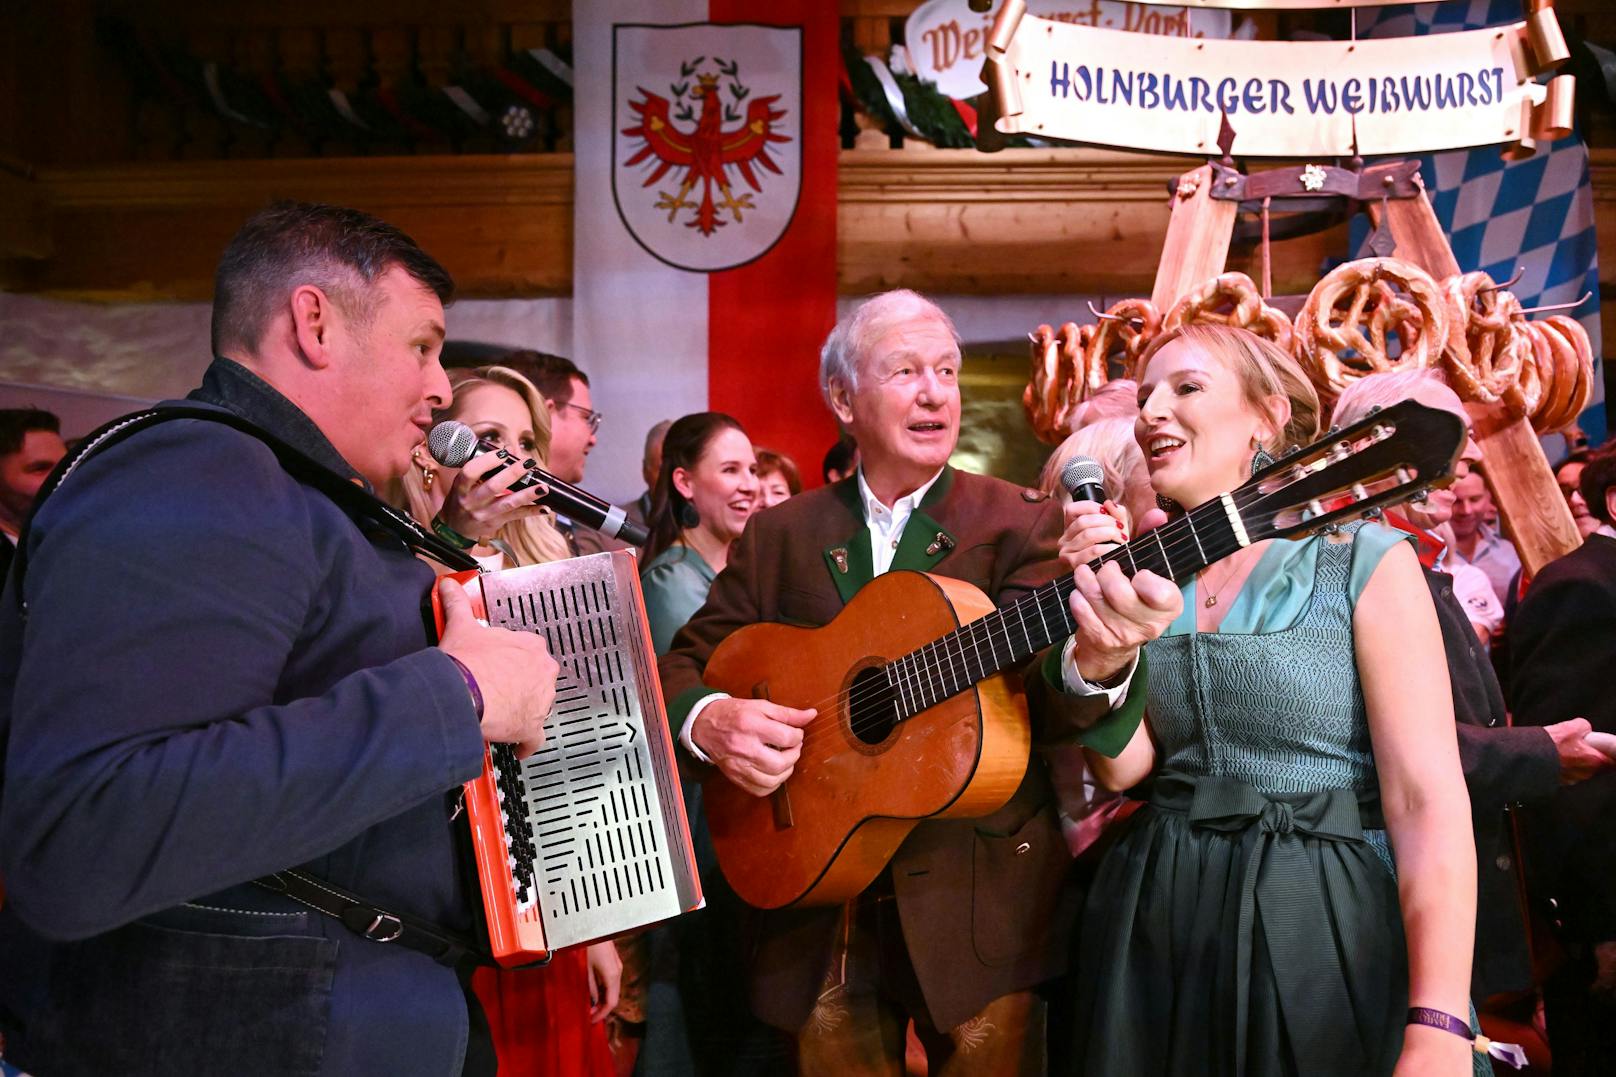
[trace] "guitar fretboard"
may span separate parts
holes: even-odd
[[[979,681],[1018,664],[1072,633],[1075,625],[1067,602],[1076,584],[1071,574],[1064,574],[1017,601],[994,611],[889,663],[885,673],[901,721],[963,691]],[[1089,563],[1096,572],[1106,563],[1116,563],[1128,577],[1146,569],[1177,583],[1255,540],[1239,512],[1254,493],[1243,488],[1207,502]]]

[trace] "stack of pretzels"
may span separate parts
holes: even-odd
[[[1296,321],[1294,353],[1326,396],[1336,395],[1353,379],[1375,371],[1441,365],[1454,389],[1466,400],[1484,404],[1501,404],[1513,415],[1528,419],[1540,434],[1569,428],[1586,405],[1593,389],[1593,360],[1589,337],[1577,320],[1561,315],[1528,321],[1517,298],[1483,272],[1452,276],[1439,284],[1419,267],[1391,258],[1370,258],[1342,264],[1325,277],[1310,294]],[[1388,343],[1394,336],[1400,344],[1394,357]]]
[[[1516,298],[1484,273],[1466,273],[1439,283],[1415,265],[1393,258],[1368,258],[1345,263],[1327,274],[1308,296],[1295,321],[1267,303],[1249,277],[1238,272],[1222,274],[1187,292],[1163,317],[1147,299],[1128,299],[1113,305],[1094,326],[1065,325],[1057,332],[1044,324],[1032,336],[1033,375],[1022,401],[1039,438],[1053,444],[1063,439],[1075,408],[1106,382],[1113,368],[1138,374],[1138,361],[1157,335],[1193,323],[1233,325],[1249,329],[1295,355],[1324,397],[1333,398],[1351,381],[1376,372],[1441,365],[1454,389],[1468,401],[1503,405],[1511,414],[1528,419],[1540,434],[1567,429],[1586,406],[1594,385],[1590,339],[1579,323],[1563,314],[1529,322]]]

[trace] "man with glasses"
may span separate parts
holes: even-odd
[[[552,429],[549,450],[549,470],[558,478],[568,483],[579,484],[584,475],[586,457],[593,447],[603,418],[600,412],[593,410],[588,377],[568,358],[533,350],[517,350],[493,360],[495,364],[514,369],[534,384],[549,406]]]

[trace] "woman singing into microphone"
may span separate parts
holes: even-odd
[[[1096,874],[1081,924],[1077,1052],[1088,1072],[1139,1075],[1467,1075],[1473,1067],[1468,996],[1476,885],[1471,821],[1438,622],[1414,552],[1404,536],[1376,522],[1304,539],[1258,541],[1181,582],[1183,614],[1147,646],[1147,718],[1115,757],[1087,752],[1099,781],[1120,791],[1152,778],[1148,804],[1131,818]],[[1195,324],[1160,338],[1143,357],[1135,431],[1156,493],[1169,507],[1193,507],[1238,487],[1275,457],[1313,440],[1320,424],[1317,393],[1290,356],[1247,330]],[[1113,518],[1082,502],[1070,509],[1069,541],[1081,563],[1124,537]]]
[[[532,969],[479,969],[473,983],[491,1026],[501,1072],[553,1077],[610,1077],[615,1072],[602,1023],[616,1005],[622,968],[612,941],[559,952],[547,967]],[[449,375],[453,398],[448,407],[432,416],[435,423],[453,418],[468,425],[478,437],[546,467],[550,433],[547,406],[531,383],[511,368],[492,366],[473,370],[453,370]],[[570,551],[547,510],[541,510],[481,537],[468,552],[488,570],[518,567],[567,558]],[[403,481],[406,506],[417,520],[428,524],[445,511],[451,489],[470,500],[466,477],[433,461],[423,445],[412,456],[416,466]]]

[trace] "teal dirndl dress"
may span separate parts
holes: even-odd
[[[1405,536],[1375,523],[1346,529],[1347,541],[1318,538],[1271,543],[1214,634],[1195,631],[1195,583],[1184,585],[1185,614],[1149,648],[1148,712],[1161,763],[1148,806],[1136,813],[1096,873],[1082,922],[1077,963],[1076,1058],[1086,1075],[1153,1075],[1389,1075],[1400,1053],[1407,1003],[1407,965],[1395,870],[1379,807],[1378,786],[1353,645],[1352,606],[1384,553]]]

